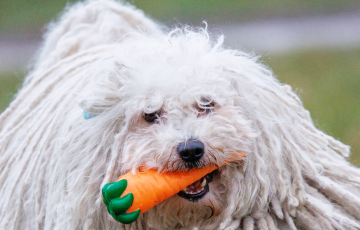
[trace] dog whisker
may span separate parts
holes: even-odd
[[[217,157],[216,159],[215,154],[212,153],[211,148],[210,150],[209,148],[208,153],[214,160],[214,162],[217,162]]]
[[[214,214],[214,209],[215,209],[213,204],[212,203],[210,198],[209,200],[208,200],[211,205],[212,206],[202,205],[208,208],[210,208],[211,212],[210,216],[207,218],[205,219],[210,219]]]
[[[180,214],[184,207],[185,206],[182,206],[177,213],[177,217],[180,218]]]

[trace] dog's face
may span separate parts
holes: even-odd
[[[91,99],[81,103],[88,111],[98,115],[95,119],[116,120],[120,127],[119,132],[114,141],[121,165],[118,172],[114,172],[116,177],[131,170],[135,171],[141,166],[158,170],[162,172],[170,172],[200,168],[209,165],[222,165],[235,153],[243,152],[249,155],[244,159],[227,164],[197,181],[176,195],[156,206],[146,213],[150,226],[152,221],[158,223],[188,225],[202,222],[209,226],[219,220],[226,209],[241,215],[248,214],[255,202],[254,195],[259,189],[258,182],[253,177],[243,180],[248,166],[247,159],[251,157],[255,141],[259,134],[252,110],[252,98],[246,95],[257,95],[252,76],[262,71],[260,67],[248,58],[226,51],[216,51],[209,44],[205,36],[194,33],[195,38],[172,38],[172,40],[157,41],[151,40],[125,42],[121,45],[115,45],[110,56],[103,61],[98,84],[91,89],[92,93]],[[254,187],[246,188],[245,183],[254,183]],[[235,202],[233,196],[245,198]],[[255,169],[251,169],[249,173],[252,174]]]
[[[164,77],[163,79],[140,70],[135,73],[151,80],[138,81],[135,87],[142,88],[141,98],[133,106],[132,112],[128,113],[127,132],[123,144],[122,154],[123,172],[135,169],[142,166],[168,172],[201,168],[208,165],[222,165],[235,152],[247,152],[251,139],[255,137],[251,127],[251,122],[247,119],[244,111],[231,99],[235,96],[236,92],[227,79],[220,75],[221,71],[207,65],[199,67],[196,62],[190,64],[186,59],[176,67],[170,64],[160,67],[158,63],[149,63],[150,66],[159,66],[156,74]],[[229,176],[234,173],[241,174],[243,170],[243,162],[237,162],[231,166],[225,166],[195,182],[170,200],[164,202],[156,209],[162,212],[166,209],[170,208],[176,212],[176,216],[180,219],[184,214],[189,213],[195,208],[200,215],[191,215],[199,219],[207,219],[214,215],[218,215],[222,208],[226,206],[226,195],[232,186],[227,184],[233,179]],[[131,69],[142,69],[138,67],[127,67]],[[163,68],[168,70],[163,72]]]

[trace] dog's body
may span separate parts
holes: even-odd
[[[104,0],[75,5],[50,29],[34,69],[15,99],[0,118],[0,229],[247,229],[360,229],[360,170],[350,165],[343,157],[349,155],[349,147],[315,128],[308,113],[289,86],[280,84],[268,69],[257,62],[256,58],[238,51],[222,49],[222,40],[213,43],[205,30],[193,31],[177,29],[165,34],[150,20],[131,6]],[[221,163],[234,151],[246,152],[246,159],[225,165],[214,173],[212,182],[208,182],[209,192],[195,203],[175,195],[142,215],[133,224],[125,226],[118,223],[108,214],[100,193],[102,185],[115,180],[119,175],[142,166],[168,172]],[[188,162],[178,153],[180,144],[195,140],[204,146],[203,155],[195,162]],[[91,119],[84,119],[83,111],[92,115]]]

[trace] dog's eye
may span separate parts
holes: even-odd
[[[144,114],[144,118],[147,122],[152,123],[157,119],[158,119],[159,116],[157,112],[153,112],[155,113],[146,113]]]
[[[201,105],[199,105],[199,111],[206,114],[211,113],[214,108],[214,102],[210,102],[209,104]]]

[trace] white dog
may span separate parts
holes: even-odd
[[[212,40],[205,29],[174,29],[166,34],[140,11],[129,5],[108,0],[102,0],[76,4],[65,12],[57,23],[51,25],[32,72],[28,75],[16,98],[0,118],[0,229],[242,229],[360,229],[360,170],[350,165],[343,157],[349,155],[349,147],[315,128],[308,112],[290,86],[279,83],[267,67],[258,62],[257,58],[236,50],[225,49],[222,45],[223,37]],[[243,160],[227,164],[188,188],[144,213],[132,225],[123,225],[115,221],[108,213],[102,201],[101,189],[105,184],[116,180],[120,175],[143,166],[169,172],[223,163],[230,151],[243,151],[247,156]],[[184,143],[188,143],[185,154]]]

